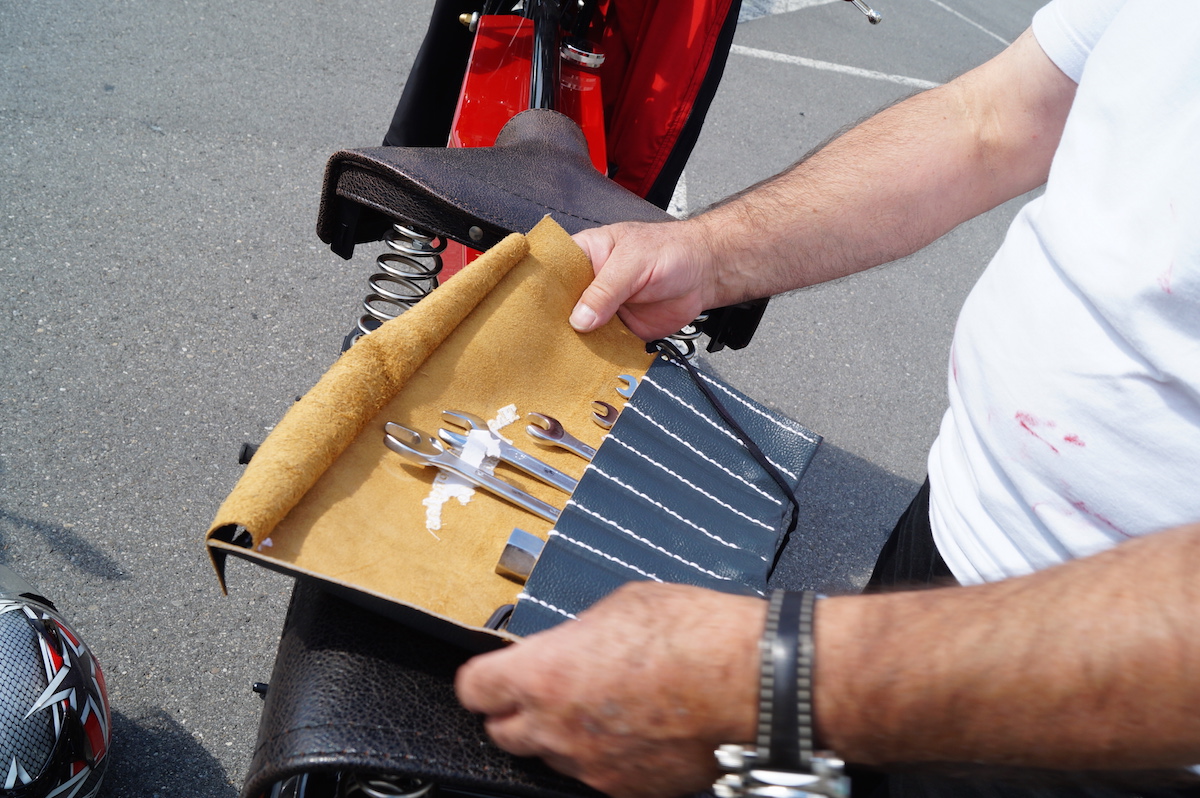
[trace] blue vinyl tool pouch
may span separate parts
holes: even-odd
[[[553,529],[507,623],[507,632],[524,637],[574,617],[627,581],[648,580],[688,584],[734,593],[763,594],[775,560],[794,524],[794,494],[819,445],[820,437],[794,421],[754,401],[715,378],[664,355],[656,359],[591,462]]]

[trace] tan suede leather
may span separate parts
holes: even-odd
[[[526,236],[512,234],[410,310],[357,342],[286,415],[267,438],[210,525],[207,542],[219,574],[227,552],[285,572],[310,575],[418,608],[466,626],[480,627],[498,606],[513,602],[521,586],[493,572],[504,544],[514,526],[545,537],[552,525],[479,489],[464,507],[453,499],[443,507],[441,531],[428,531],[423,501],[438,470],[408,465],[384,446],[384,423],[393,421],[437,434],[443,410],[467,411],[491,420],[504,405],[515,404],[522,420],[501,430],[514,444],[577,478],[586,463],[574,455],[538,444],[524,432],[526,412],[541,412],[558,418],[571,433],[597,447],[605,431],[590,420],[592,399],[615,402],[619,374],[643,375],[651,361],[641,341],[616,320],[591,334],[579,335],[567,324],[569,313],[593,274],[586,256],[557,224],[547,218]],[[545,501],[562,508],[568,496],[503,465],[496,473]],[[240,525],[253,536],[253,547],[244,549],[213,536]]]

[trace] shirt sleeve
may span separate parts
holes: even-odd
[[[1078,84],[1087,60],[1093,48],[1127,0],[1053,0],[1035,14],[1032,25],[1034,36],[1045,53],[1068,76]]]

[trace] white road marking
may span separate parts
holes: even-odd
[[[865,78],[889,82],[921,89],[934,88],[942,84],[925,80],[898,75],[894,75],[866,69],[753,48],[735,44],[731,48],[731,53],[757,58],[796,65],[826,71],[830,71]]]
[[[1006,46],[1012,43],[967,17],[958,11],[946,5],[938,0],[930,0],[930,2],[954,15]]]

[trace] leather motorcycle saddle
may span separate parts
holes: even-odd
[[[469,148],[383,147],[339,151],[332,156],[327,166],[317,233],[339,256],[350,257],[355,244],[377,239],[393,219],[477,249],[489,248],[513,232],[527,233],[547,214],[570,233],[618,221],[663,221],[670,218],[666,212],[605,177],[592,165],[583,133],[572,119],[550,109],[531,109],[515,116],[501,131],[493,147]]]
[[[561,113],[545,109],[532,109],[517,115],[503,127],[493,147],[469,148],[415,147],[378,147],[342,150],[334,154],[327,164],[317,224],[318,236],[343,258],[351,258],[356,244],[379,240],[395,222],[483,251],[512,233],[527,233],[548,215],[570,234],[593,227],[625,221],[662,222],[671,218],[665,211],[609,179],[593,167],[584,135],[576,123]],[[710,310],[697,327],[711,339],[707,351],[744,348],[750,341],[768,304],[766,298]]]

